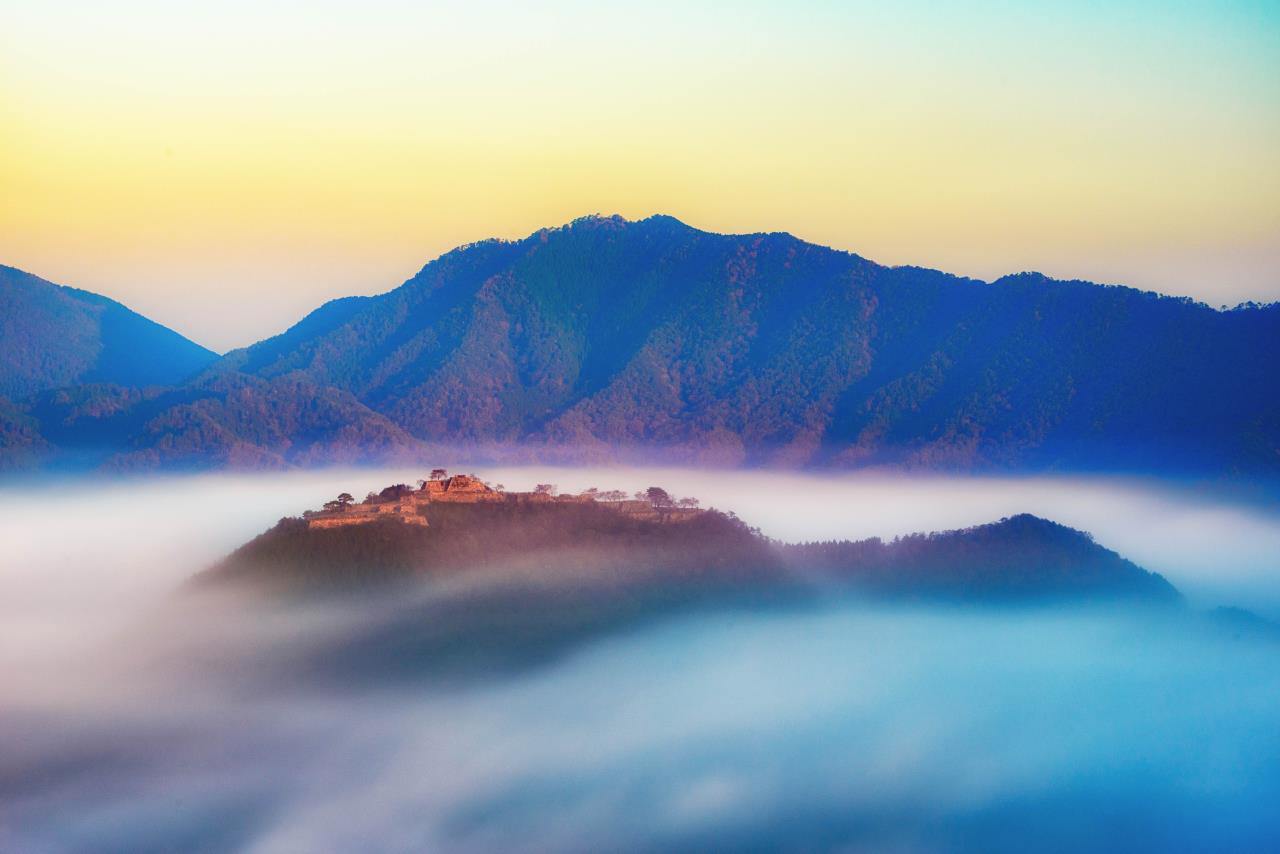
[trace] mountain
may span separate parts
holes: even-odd
[[[193,376],[219,358],[213,352],[103,296],[54,284],[11,267],[0,266],[0,395],[16,400],[44,390],[86,383],[111,383],[136,387],[177,384]]]
[[[1190,300],[1027,273],[987,283],[914,267],[887,267],[783,234],[720,235],[660,216],[634,222],[617,217],[589,217],[515,241],[487,240],[448,252],[387,294],[328,302],[282,334],[223,357],[186,382],[211,356],[154,358],[154,341],[183,340],[109,302],[10,271],[5,299],[57,307],[80,333],[55,335],[54,308],[7,312],[0,356],[9,367],[10,406],[0,411],[0,444],[12,465],[60,464],[132,468],[305,465],[421,456],[551,462],[649,461],[727,465],[845,468],[877,466],[927,470],[1160,472],[1235,476],[1280,473],[1280,304],[1218,311]],[[115,345],[132,339],[145,343],[134,351]]]
[[[481,455],[524,445],[541,459],[592,460],[636,458],[738,465],[831,466],[887,465],[941,469],[1043,469],[1277,471],[1280,458],[1280,304],[1220,312],[1195,302],[1121,288],[1021,274],[986,283],[913,267],[890,268],[783,234],[723,235],[698,231],[666,216],[638,221],[593,216],[516,241],[486,241],[450,251],[389,294],[329,302],[281,335],[227,356],[218,368],[269,378],[299,371],[317,384],[340,388],[420,439]]]
[[[224,468],[262,469],[301,465],[380,462],[416,456],[418,441],[342,389],[317,385],[304,374],[276,375],[268,379],[231,372],[201,374],[220,358],[216,354],[102,296],[53,284],[10,267],[0,267],[0,391],[0,473],[51,467],[121,471]]]

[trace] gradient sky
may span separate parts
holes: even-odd
[[[593,211],[639,217],[660,211],[717,232],[782,230],[891,264],[913,263],[986,278],[1027,269],[1190,295],[1214,304],[1280,299],[1280,3],[1137,3],[527,2],[218,2],[0,0],[0,262],[112,296],[219,351],[278,332],[327,298],[388,290],[455,244],[492,236],[516,237]]]

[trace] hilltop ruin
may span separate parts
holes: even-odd
[[[544,486],[530,492],[508,492],[486,483],[473,474],[446,475],[445,471],[437,469],[415,489],[405,484],[392,485],[358,503],[345,493],[336,500],[327,503],[322,511],[307,511],[302,515],[311,529],[340,527],[389,520],[425,527],[429,526],[426,509],[434,503],[466,504],[527,503],[596,503],[632,518],[661,522],[687,521],[703,513],[694,499],[671,500],[664,490],[654,487],[631,498],[619,491],[603,492],[592,490],[576,494],[556,494],[554,488]]]

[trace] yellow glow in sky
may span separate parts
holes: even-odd
[[[595,211],[635,217],[661,212],[716,232],[782,230],[889,264],[913,263],[986,278],[1027,269],[1195,296],[1213,304],[1280,297],[1280,14],[1272,4],[1221,4],[1170,11],[1157,3],[1035,5],[788,3],[303,3],[15,2],[0,0],[0,262],[111,296],[218,350],[243,345],[281,330],[329,297],[388,290],[455,244],[492,236],[515,237]]]

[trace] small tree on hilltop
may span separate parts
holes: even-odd
[[[558,488],[553,484],[537,484],[534,491],[538,494],[554,495]]]
[[[445,479],[447,475],[447,470],[443,468],[437,468],[430,471],[429,479],[433,481],[439,481]]]
[[[691,497],[680,498],[677,503],[679,507],[686,509],[696,509],[700,503],[699,499]]]
[[[655,486],[651,486],[644,493],[645,498],[655,507],[664,508],[672,506],[673,501],[670,495],[665,489]]]
[[[337,497],[336,501],[344,507],[351,505],[355,499],[350,493],[342,492]]]

